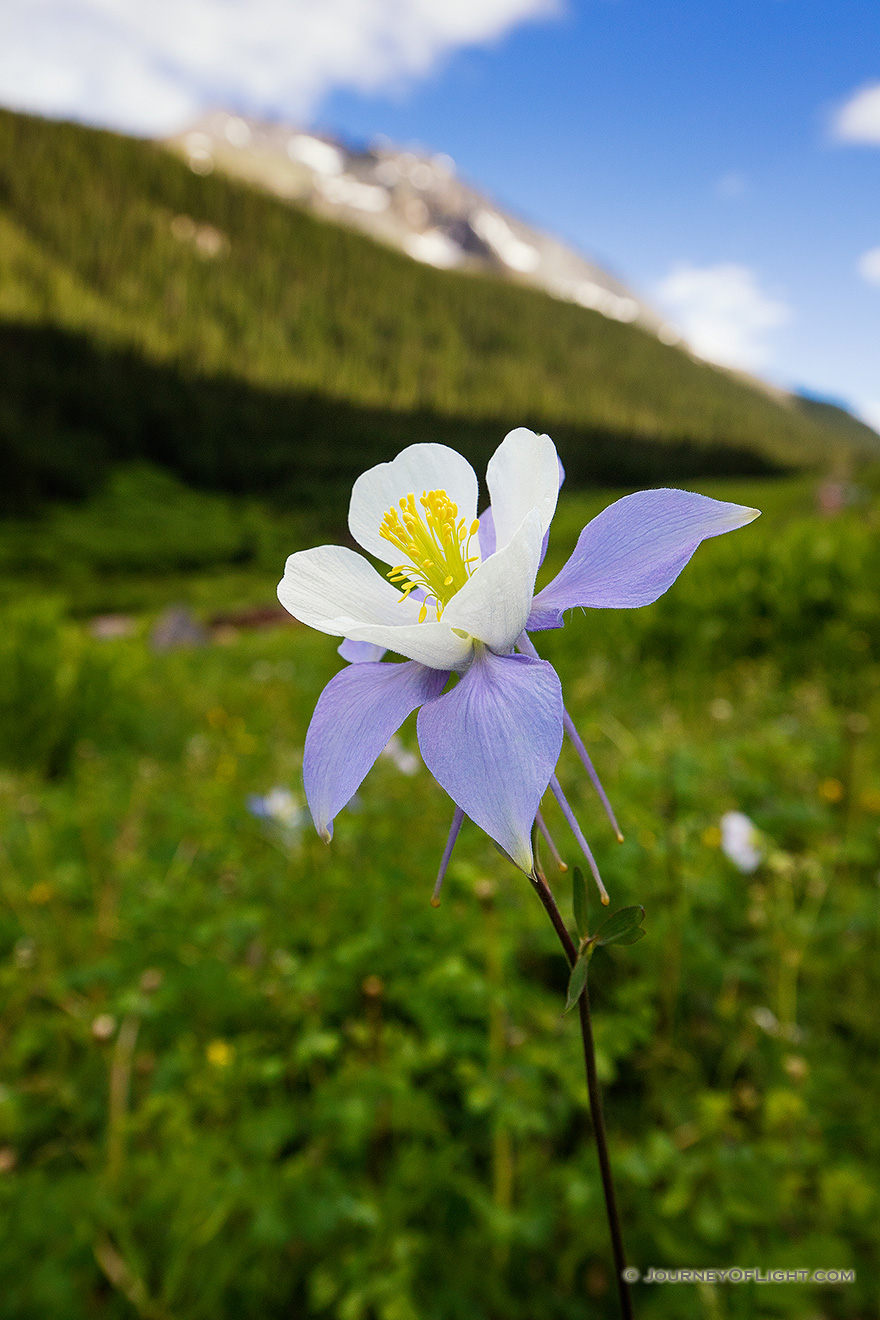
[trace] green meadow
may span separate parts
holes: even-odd
[[[567,970],[546,917],[525,879],[466,822],[437,910],[428,902],[453,807],[424,769],[382,756],[325,847],[302,814],[301,755],[311,710],[339,663],[334,640],[299,627],[242,627],[234,611],[270,604],[286,552],[344,533],[341,517],[184,487],[157,469],[134,464],[86,501],[0,526],[0,1313],[9,1320],[597,1320],[618,1314],[576,1022],[563,1016]],[[596,954],[590,971],[599,1060],[629,1261],[641,1269],[854,1270],[852,1283],[635,1284],[639,1320],[865,1320],[878,1314],[878,880],[880,876],[880,479],[868,470],[832,516],[818,513],[813,476],[681,483],[764,509],[756,524],[702,546],[669,593],[647,610],[574,613],[563,630],[533,638],[553,664],[627,836],[619,846],[569,748],[559,773],[597,855],[614,905],[644,904],[647,939]],[[543,575],[555,572],[585,522],[612,494],[563,494]],[[719,821],[728,810],[745,811],[761,831],[763,861],[745,875],[721,851]],[[177,600],[207,627],[205,644],[157,650],[149,640],[162,607]],[[295,796],[281,820],[255,817],[248,800],[280,786]],[[129,635],[98,639],[88,625],[94,615],[122,612],[132,620]],[[579,858],[552,804],[547,819],[570,865]],[[544,859],[561,907],[570,914],[569,881]],[[413,720],[400,732],[403,751],[416,750]]]

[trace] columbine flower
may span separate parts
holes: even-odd
[[[344,547],[324,546],[290,555],[277,595],[290,614],[314,628],[346,639],[339,652],[352,663],[331,680],[319,699],[306,739],[303,770],[307,800],[319,834],[329,842],[334,818],[353,795],[374,761],[409,714],[418,707],[418,742],[427,767],[457,805],[440,875],[466,813],[528,874],[533,866],[531,831],[535,822],[544,831],[538,804],[549,786],[598,877],[592,855],[553,774],[567,730],[616,828],[612,812],[585,749],[563,705],[560,682],[552,666],[538,657],[527,632],[563,626],[565,611],[574,607],[629,608],[650,604],[668,589],[702,540],[748,524],[759,511],[679,490],[652,490],[629,495],[608,507],[585,527],[567,564],[537,596],[533,593],[561,483],[561,468],[551,438],[521,428],[509,433],[487,465],[490,508],[477,520],[477,478],[466,459],[441,444],[416,444],[357,478],[350,502],[349,527],[358,544],[391,567],[384,580],[362,556]],[[380,663],[386,648],[406,658],[405,663]],[[444,691],[453,672],[458,682]]]

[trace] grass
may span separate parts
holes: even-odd
[[[381,757],[325,849],[306,822],[274,827],[248,813],[247,798],[283,784],[299,796],[300,751],[316,696],[338,665],[332,640],[301,628],[226,636],[226,643],[159,653],[148,647],[149,615],[133,637],[98,643],[77,623],[102,583],[101,608],[156,607],[155,583],[207,613],[224,582],[224,603],[268,600],[280,563],[223,560],[252,511],[230,503],[214,525],[218,562],[191,564],[181,513],[180,552],[154,580],[146,563],[108,574],[101,564],[113,522],[80,514],[81,578],[56,590],[54,549],[23,594],[8,590],[0,649],[0,819],[2,826],[0,1129],[0,1270],[9,1320],[332,1317],[336,1320],[560,1320],[616,1314],[576,1028],[562,1013],[567,973],[548,923],[524,879],[466,822],[438,911],[428,901],[452,808],[422,767],[410,777]],[[598,855],[615,907],[643,902],[649,936],[633,948],[596,953],[591,972],[599,1058],[629,1257],[640,1267],[854,1268],[850,1285],[637,1286],[636,1313],[647,1320],[737,1320],[760,1316],[864,1320],[876,1305],[877,1229],[876,1031],[880,798],[880,618],[873,589],[878,555],[874,496],[835,518],[819,518],[807,481],[725,487],[766,511],[750,528],[703,546],[669,594],[649,610],[581,615],[535,641],[554,664],[628,837],[618,846],[568,752],[559,771]],[[728,809],[745,810],[763,831],[765,859],[753,876],[741,875],[719,849],[719,818]],[[564,554],[599,497],[570,496],[560,507],[547,571]],[[570,863],[577,859],[552,808],[547,815]],[[552,881],[567,914],[565,877]]]

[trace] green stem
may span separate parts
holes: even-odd
[[[119,1030],[111,1062],[109,1086],[107,1149],[107,1179],[112,1183],[118,1179],[124,1162],[127,1113],[134,1055],[141,1019],[133,1013],[124,1018]]]
[[[626,1265],[621,1228],[608,1149],[606,1132],[596,1065],[588,989],[586,983],[578,1003],[590,1109],[595,1136],[615,1267],[622,1320],[634,1320],[629,1286],[624,1276]],[[545,878],[536,865],[531,881],[551,921],[569,962],[572,967],[577,959],[577,948],[567,928]]]

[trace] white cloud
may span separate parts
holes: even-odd
[[[836,113],[832,122],[832,130],[836,138],[840,141],[880,146],[880,83],[876,83],[860,88]]]
[[[880,247],[876,247],[864,253],[859,260],[857,268],[858,272],[865,281],[880,286]]]
[[[521,21],[558,12],[558,0],[3,0],[3,38],[0,50],[0,100],[13,107],[54,116],[67,116],[143,134],[171,133],[207,109],[225,105],[253,115],[278,114],[295,120],[307,117],[331,87],[347,87],[370,93],[427,73],[443,55],[459,46],[491,42]]]
[[[665,306],[696,353],[707,359],[727,366],[751,370],[766,365],[770,355],[766,339],[767,333],[788,321],[792,313],[787,306],[767,295],[759,286],[754,271],[731,262],[700,268],[682,262],[655,289],[656,296]]]

